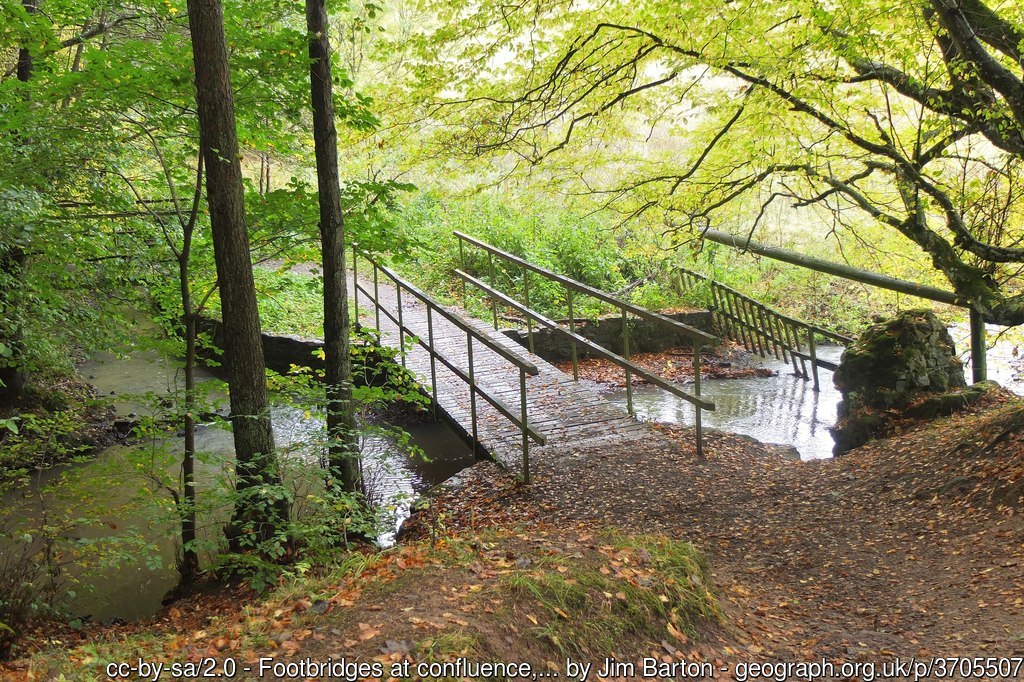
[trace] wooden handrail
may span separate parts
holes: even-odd
[[[460,368],[449,358],[432,347],[419,335],[406,325],[402,324],[404,331],[429,353],[462,380],[468,384],[470,380],[466,371]],[[519,417],[514,414],[513,409],[498,398],[490,395],[479,384],[474,382],[475,391],[516,426],[524,429],[524,425]],[[542,445],[548,442],[545,434],[526,422],[525,428],[534,442]],[[399,322],[396,316],[381,305],[378,309],[397,326]],[[370,299],[376,301],[370,292],[357,282],[356,287]]]
[[[436,362],[439,362],[470,387],[471,436],[475,455],[478,441],[478,418],[475,399],[480,396],[520,430],[524,482],[530,482],[529,440],[544,446],[547,442],[546,435],[529,423],[527,411],[526,375],[539,375],[539,368],[532,362],[480,332],[469,322],[456,313],[436,302],[415,286],[353,245],[353,262],[352,267],[357,327],[359,310],[358,296],[360,292],[373,302],[378,339],[381,333],[380,315],[382,314],[398,327],[399,346],[404,346],[404,335],[408,334],[416,343],[426,350],[430,359],[431,392],[435,409],[438,403]],[[513,365],[518,370],[520,399],[519,414],[498,397],[490,394],[475,381],[473,351],[474,339]],[[435,312],[466,334],[468,372],[434,348],[433,316]],[[426,305],[427,319],[427,341],[419,333],[404,324],[401,297],[404,289]],[[381,304],[379,298],[379,273],[384,273],[396,286],[397,310],[395,315]],[[357,266],[360,255],[373,269],[373,294],[359,282]],[[401,347],[403,368],[405,364],[405,349]]]
[[[402,278],[387,267],[380,264],[363,252],[359,252],[360,256],[393,281],[395,285],[403,288],[411,293],[422,302],[460,329],[472,335],[474,339],[480,342],[529,375],[534,376],[539,375],[539,369],[534,363],[523,357],[516,352],[502,346],[489,337],[481,333],[462,317],[433,300],[418,288]]]
[[[821,336],[835,341],[842,345],[848,345],[853,343],[854,339],[787,315],[775,309],[765,305],[731,287],[700,273],[678,265],[677,270],[706,281],[734,295],[762,308],[773,315],[795,326],[810,330]]]

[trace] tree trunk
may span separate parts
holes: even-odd
[[[183,247],[179,255],[179,281],[184,318],[186,347],[184,371],[185,385],[184,449],[182,463],[183,503],[179,509],[181,523],[182,561],[178,567],[182,585],[191,585],[200,569],[199,558],[194,546],[196,539],[197,518],[194,468],[195,462],[195,416],[196,412],[195,375],[197,357],[196,342],[198,313],[193,309],[189,272],[192,231],[195,223],[187,225],[183,239]]]
[[[282,490],[270,418],[260,326],[245,217],[243,186],[221,0],[187,0],[194,57],[196,93],[201,145],[205,155],[207,195],[222,308],[232,423],[236,456],[236,498],[234,515],[227,532],[235,550],[272,537],[288,519],[289,504]]]
[[[11,404],[19,398],[24,390],[25,378],[22,365],[24,353],[23,326],[22,322],[23,308],[21,298],[26,257],[22,246],[17,244],[0,245],[3,250],[0,256],[0,314],[6,323],[4,328],[0,328],[0,342],[7,350],[0,358],[0,403]],[[16,70],[17,80],[27,82],[32,78],[33,60],[30,49],[24,46],[19,49]],[[38,12],[38,0],[21,0],[27,14]]]
[[[4,321],[4,326],[0,328],[0,342],[7,350],[0,358],[0,404],[12,404],[18,399],[24,390],[25,378],[22,366],[24,347],[22,328],[23,307],[21,301],[21,292],[24,273],[25,255],[21,247],[14,245],[3,246],[4,251],[0,258],[0,316]]]
[[[328,463],[331,474],[344,491],[355,492],[361,489],[359,453],[357,446],[351,375],[349,340],[350,328],[344,260],[345,231],[340,199],[340,181],[337,157],[337,136],[335,127],[327,11],[325,0],[306,0],[307,29],[310,35],[309,49],[314,142],[318,181],[324,298],[324,312],[328,453]]]

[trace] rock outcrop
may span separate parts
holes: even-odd
[[[833,452],[838,455],[860,446],[880,433],[891,411],[902,411],[926,395],[944,394],[966,387],[962,364],[956,355],[954,343],[942,322],[929,310],[909,310],[901,313],[892,319],[869,327],[843,354],[833,381],[844,396],[838,407],[838,420],[832,432],[836,442]]]

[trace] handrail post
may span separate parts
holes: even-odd
[[[489,270],[490,283],[493,288],[497,289],[495,274],[494,261],[492,252],[488,252]],[[497,305],[497,300],[493,297],[491,297],[491,302],[493,321],[493,326],[496,331],[498,328]]]
[[[530,309],[529,282],[529,270],[522,265],[524,289],[524,303],[526,308]],[[528,314],[526,315],[527,325],[528,348],[530,353],[535,353],[533,330],[533,318]],[[465,286],[465,279],[463,283]]]
[[[399,339],[399,349],[401,357],[402,368],[406,368],[406,361],[404,343],[404,325],[403,318],[402,295],[402,286],[401,282],[396,282],[397,308]]]
[[[798,352],[798,344],[794,342],[795,332],[788,321],[781,321],[783,333],[786,343],[789,348],[789,358],[794,370],[794,376],[800,376],[800,371],[798,365],[798,359],[795,352]]]
[[[566,287],[569,324],[570,332],[575,333],[575,325],[573,305],[573,292],[571,288]],[[571,342],[571,355],[574,381],[579,381],[578,354],[576,341],[573,339]]]
[[[809,375],[807,371],[807,364],[805,359],[803,356],[802,342],[799,325],[794,324],[793,329],[793,334],[795,339],[797,351],[801,353],[799,358],[802,378],[805,380],[809,380]]]
[[[477,454],[478,432],[478,427],[476,403],[476,388],[473,357],[473,340],[472,333],[467,330],[467,355],[470,397],[472,441],[472,453],[475,458]]]
[[[523,468],[523,480],[525,484],[530,484],[529,444],[526,381],[526,374],[524,369],[520,367],[520,381],[521,423],[522,450]]]
[[[457,237],[459,253],[459,267],[463,272],[467,272],[466,267],[463,241],[461,237]],[[466,307],[467,303],[467,285],[464,279],[462,285],[462,299],[463,307]]]
[[[987,380],[987,353],[986,330],[984,319],[976,309],[970,307],[969,313],[971,354],[972,384]]]
[[[701,398],[701,375],[700,342],[695,340],[693,344],[694,393],[697,398]],[[698,459],[703,462],[705,458],[703,447],[702,420],[702,411],[700,405],[695,405],[695,416],[696,448]]]
[[[816,353],[815,333],[812,327],[808,325],[807,329],[808,335],[808,344],[811,366],[813,377],[813,389],[816,393],[820,391],[820,386],[818,372],[818,367]]]
[[[352,268],[353,286],[354,327],[357,332],[360,325],[359,320],[359,300],[358,296],[359,292],[358,282],[357,263],[358,254],[357,253],[357,244],[353,242],[352,247],[352,260],[353,264]]]
[[[373,262],[374,305],[375,321],[375,326],[377,334],[377,342],[379,346],[381,342],[380,303],[380,299],[378,279],[378,269],[377,264]]]
[[[768,352],[774,354],[777,360],[781,359],[779,355],[778,346],[769,322],[770,315],[766,314],[763,304],[757,304],[757,316],[763,331],[765,338]]]
[[[435,420],[437,416],[437,407],[438,401],[437,386],[436,363],[436,352],[434,348],[434,334],[432,318],[433,307],[427,304],[428,347],[428,351],[430,359],[431,382],[431,386],[433,402],[432,408]]]
[[[630,349],[630,340],[627,310],[623,306],[622,311],[623,356],[626,360],[630,360],[631,356]],[[631,372],[628,368],[625,368],[625,381],[626,387],[627,409],[628,414],[632,416],[635,415],[633,400],[633,396]]]

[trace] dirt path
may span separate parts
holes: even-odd
[[[991,404],[984,413],[962,416],[863,448],[839,460],[801,463],[780,460],[745,438],[722,434],[708,436],[708,462],[696,462],[690,432],[662,426],[666,439],[631,452],[578,450],[560,470],[539,470],[530,489],[514,486],[490,465],[475,467],[466,489],[439,497],[430,514],[447,517],[448,527],[510,522],[513,518],[570,529],[576,523],[618,527],[631,532],[656,532],[693,542],[708,555],[721,594],[735,605],[733,623],[751,653],[803,660],[819,656],[865,657],[1018,654],[1024,649],[1024,525],[1018,500],[995,504],[1024,473],[1024,449],[1018,435],[979,455],[978,450],[998,435],[1007,410]],[[421,529],[431,525],[429,514],[419,521]]]
[[[404,545],[390,552],[346,555],[343,563],[284,583],[275,593],[261,599],[222,591],[178,603],[148,623],[71,633],[39,632],[27,646],[37,652],[0,670],[3,679],[103,679],[106,662],[138,659],[174,663],[230,660],[241,663],[341,660],[389,665],[403,661],[528,661],[565,679],[567,656],[579,661],[636,660],[642,656],[712,666],[704,678],[733,679],[738,662],[876,661],[894,658],[1022,656],[1024,642],[1024,402],[1006,394],[990,397],[966,413],[931,424],[910,424],[902,435],[876,442],[836,460],[801,463],[780,458],[773,449],[743,437],[712,432],[707,438],[708,461],[696,461],[691,431],[658,426],[663,437],[628,448],[576,448],[564,453],[556,467],[539,465],[532,485],[522,487],[491,463],[478,465],[463,475],[463,486],[440,494],[417,518]],[[693,543],[711,563],[705,568],[686,543]],[[283,673],[237,679],[297,679]],[[940,679],[972,679],[955,673]]]

